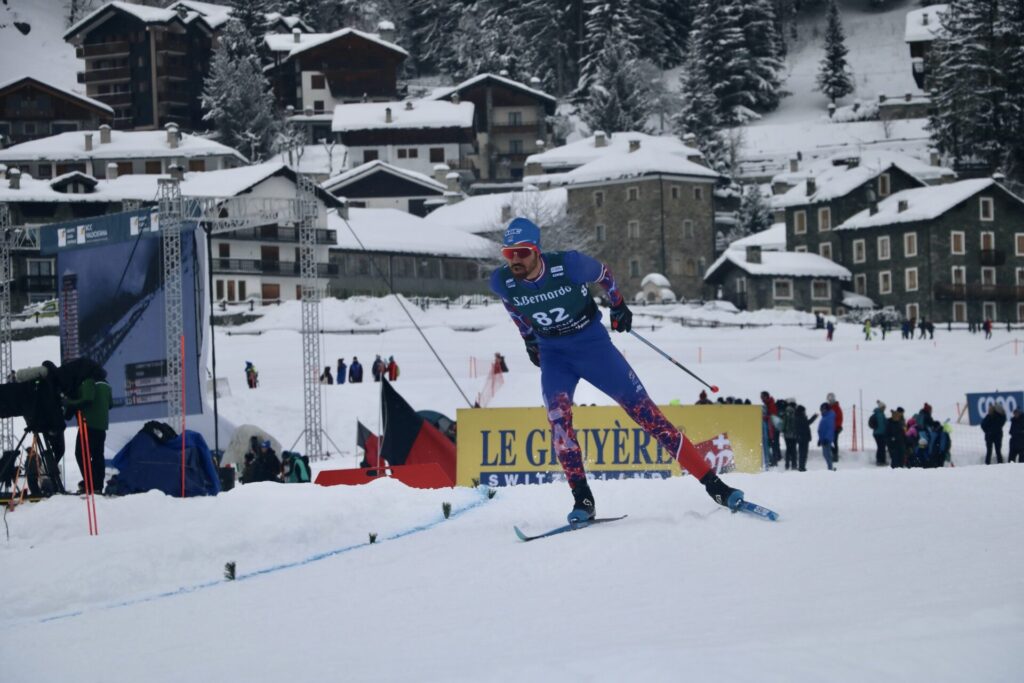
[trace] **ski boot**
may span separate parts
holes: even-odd
[[[577,484],[572,488],[572,492],[574,499],[574,506],[567,518],[569,524],[573,526],[585,526],[596,517],[596,509],[592,493],[587,482],[584,481]]]
[[[724,483],[712,469],[699,482],[703,484],[709,496],[719,504],[728,508],[733,511],[737,511],[744,499],[744,495],[742,491],[731,487]]]

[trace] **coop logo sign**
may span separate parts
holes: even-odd
[[[1012,391],[1008,392],[967,393],[967,403],[969,411],[969,424],[974,425],[979,425],[991,406],[996,405],[1001,406],[1008,418],[1018,408],[1024,409],[1024,391]]]

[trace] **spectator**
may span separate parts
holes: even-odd
[[[399,376],[399,368],[393,356],[389,356],[389,360],[387,364],[387,376],[389,381],[393,382],[397,380]]]
[[[282,480],[286,483],[308,483],[311,479],[309,469],[303,457],[296,453],[289,451],[282,451]]]
[[[818,443],[822,450],[822,453],[829,470],[833,470],[832,451],[833,444],[836,437],[835,428],[835,413],[832,411],[828,402],[823,402],[820,407],[821,413],[821,420],[818,426]]]
[[[349,382],[353,384],[358,383],[362,383],[363,379],[363,368],[357,357],[354,356],[352,362],[349,367]]]
[[[500,352],[496,352],[494,362],[494,370],[495,374],[508,372],[508,367],[506,361],[504,357]]]
[[[805,472],[809,446],[811,435],[810,427],[818,416],[816,414],[809,419],[806,413],[806,408],[802,405],[798,405],[796,409],[795,417],[798,451],[798,471]]]
[[[256,454],[252,452],[246,452],[244,456],[244,463],[240,480],[241,484],[248,484],[257,481],[257,474],[255,462]]]
[[[887,465],[886,458],[887,426],[887,421],[885,413],[885,403],[878,399],[876,406],[869,419],[868,426],[872,429],[872,433],[876,444],[876,466],[883,466]]]
[[[933,421],[932,414],[932,408],[929,403],[925,402],[921,410],[914,417],[919,430],[929,428],[932,421]]]
[[[892,468],[903,467],[906,465],[906,432],[904,418],[904,411],[902,407],[899,407],[892,411],[886,426],[887,443],[890,465]]]
[[[798,447],[798,439],[796,413],[797,407],[796,400],[791,398],[786,401],[786,406],[782,416],[782,431],[786,446],[785,455],[785,470],[797,469]]]
[[[832,321],[828,321],[826,327],[827,336],[826,334],[826,340],[830,342],[833,341],[833,337],[835,329],[835,327]]]
[[[248,388],[253,389],[258,386],[258,373],[251,361],[245,361],[245,369],[246,381]]]
[[[264,440],[260,445],[260,450],[255,460],[255,468],[256,476],[255,481],[280,481],[281,469],[281,464],[269,440]]]
[[[1020,408],[1016,408],[1013,413],[1010,423],[1009,433],[1010,437],[1009,443],[1008,462],[1024,463],[1024,415]]]
[[[918,339],[925,339],[927,334],[928,324],[927,320],[923,319],[919,322],[918,326],[920,333]]]
[[[378,354],[371,366],[371,371],[374,382],[380,382],[383,375],[386,369],[386,365]]]
[[[319,380],[321,384],[334,385],[334,380],[330,366],[326,366],[322,374],[320,375]]]
[[[775,400],[767,391],[762,391],[760,396],[763,404],[763,420],[766,424],[770,453],[769,466],[775,467],[781,459],[778,410]]]
[[[985,319],[982,326],[985,334],[985,339],[991,339],[992,335],[992,321],[989,319]]]
[[[828,393],[827,398],[830,407],[830,411],[834,413],[835,417],[835,437],[833,441],[831,454],[833,461],[838,462],[839,458],[838,449],[838,442],[839,436],[843,429],[844,416],[840,405],[837,401],[834,393]]]
[[[347,367],[343,358],[338,358],[337,363],[336,380],[337,384],[344,384],[346,380],[346,373]]]
[[[997,463],[1003,463],[1001,450],[1002,444],[1002,429],[1006,422],[1005,410],[1000,403],[992,403],[981,423],[981,428],[985,434],[986,454],[985,465],[991,464],[992,451],[995,450]]]
[[[935,326],[933,322],[929,321],[927,324],[927,329],[929,336],[929,340],[934,339]]]
[[[870,319],[866,319],[863,326],[863,330],[865,335],[865,341],[870,341],[872,334],[871,321]]]
[[[880,326],[881,328],[881,339],[884,341],[889,330],[889,323],[887,320],[883,319]]]
[[[702,390],[700,393],[698,401],[695,403],[698,405],[709,405],[713,402],[709,399],[706,391]]]
[[[817,312],[815,314],[815,329],[825,329],[825,324],[823,316]]]
[[[901,335],[902,339],[906,340],[912,336],[911,329],[911,323],[907,320],[903,320],[901,324]]]

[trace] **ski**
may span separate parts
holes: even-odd
[[[524,533],[518,526],[514,526],[514,530],[516,534],[521,541],[526,542],[567,532],[582,529],[592,525],[617,521],[625,518],[629,515],[624,515],[616,517],[597,518],[586,523],[578,524],[567,524],[536,535],[531,536]]]
[[[775,511],[745,500],[741,500],[737,509],[733,512],[743,512],[757,516],[770,521],[778,521],[779,515]]]

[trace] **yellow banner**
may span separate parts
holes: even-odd
[[[550,428],[544,408],[486,408],[457,410],[458,485],[473,486],[473,479],[489,487],[553,481],[563,477],[562,470],[551,448]],[[617,406],[601,407],[573,407],[573,421],[590,479],[650,478],[680,475],[681,471],[672,454],[666,451]],[[704,455],[709,464],[719,471],[759,472],[762,468],[762,414],[760,405],[710,405],[659,406],[668,419],[683,431]]]

